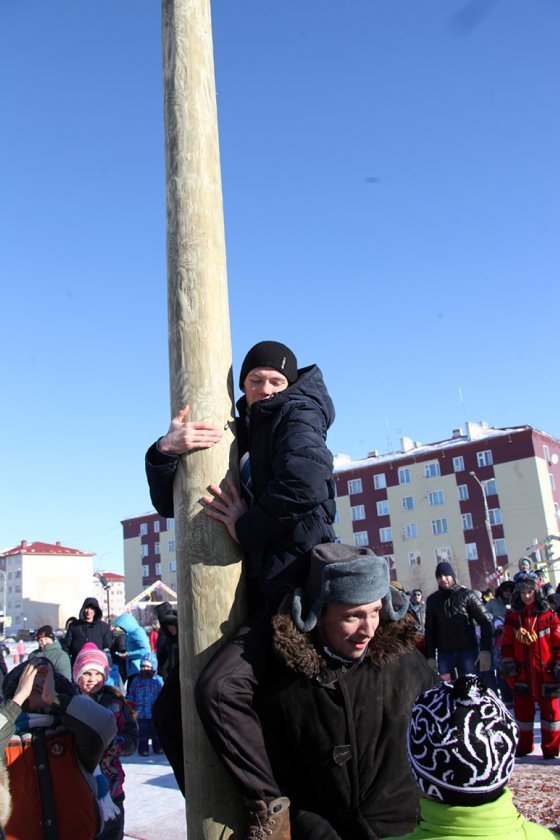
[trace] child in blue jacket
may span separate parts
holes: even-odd
[[[129,689],[127,698],[137,713],[139,730],[138,754],[146,757],[149,753],[149,739],[151,739],[153,752],[159,754],[163,752],[152,719],[152,709],[156,699],[163,686],[163,679],[156,673],[157,665],[156,655],[150,651],[142,657],[139,676],[132,683]]]

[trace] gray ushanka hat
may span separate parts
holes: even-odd
[[[310,557],[310,569],[305,589],[299,588],[295,590],[292,603],[292,618],[297,628],[303,632],[308,632],[314,628],[325,604],[340,603],[351,605],[358,605],[371,603],[381,599],[383,604],[381,618],[387,621],[394,621],[403,617],[408,609],[409,601],[407,596],[390,586],[389,568],[385,558],[376,556],[370,549],[332,543],[317,545],[312,551]]]

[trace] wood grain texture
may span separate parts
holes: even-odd
[[[237,794],[206,740],[194,708],[193,689],[202,666],[227,636],[239,626],[244,615],[240,555],[224,527],[203,515],[200,500],[210,483],[221,483],[228,472],[237,478],[237,458],[233,434],[233,389],[224,228],[211,25],[209,0],[162,0],[162,26],[166,179],[168,304],[171,408],[173,417],[187,402],[191,407],[190,420],[212,420],[227,429],[224,439],[210,450],[182,457],[174,487],[183,727],[186,776],[187,826],[189,840],[211,840],[228,837],[243,822]]]

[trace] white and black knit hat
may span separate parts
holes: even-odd
[[[414,705],[408,731],[408,755],[412,771],[423,794],[449,805],[477,805],[495,800],[502,792],[513,770],[518,736],[517,725],[500,699],[476,675],[465,675],[453,682],[444,682],[420,695]]]
[[[325,605],[331,603],[354,605],[369,604],[381,599],[383,604],[381,618],[390,621],[398,620],[404,616],[409,606],[409,600],[406,595],[390,586],[389,569],[385,558],[376,556],[370,549],[332,543],[317,545],[311,552],[309,573],[305,589],[296,588],[292,603],[292,617],[297,628],[303,632],[308,632],[314,628]]]

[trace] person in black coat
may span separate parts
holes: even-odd
[[[270,655],[270,617],[285,592],[307,576],[309,551],[318,544],[335,541],[333,526],[335,511],[332,455],[326,445],[327,431],[334,419],[334,408],[317,365],[298,370],[295,354],[283,344],[265,341],[250,349],[242,365],[239,384],[245,395],[238,402],[237,436],[242,493],[229,481],[227,492],[212,484],[212,496],[205,497],[207,515],[222,523],[244,552],[248,585],[249,618],[233,639],[220,650],[203,671],[196,686],[196,705],[212,746],[240,787],[250,812],[254,801],[272,801],[280,796],[264,746],[261,725],[251,705],[256,686],[268,670]],[[147,450],[146,469],[152,501],[160,516],[173,516],[173,480],[180,455],[216,444],[222,434],[213,424],[187,421],[188,407],[173,420],[167,434]],[[168,749],[176,752],[178,738],[161,739],[173,767],[181,773],[182,756],[172,757]],[[167,721],[178,716],[178,705],[169,694],[164,695]],[[163,719],[164,707],[160,701],[158,712]]]
[[[84,601],[79,613],[79,618],[69,624],[62,646],[68,653],[73,664],[77,655],[84,645],[89,642],[95,644],[99,649],[110,651],[113,643],[112,633],[109,624],[102,620],[102,611],[96,598],[88,597]]]
[[[160,626],[157,643],[157,661],[158,665],[157,670],[159,675],[166,680],[172,669],[178,665],[179,658],[178,645],[178,618],[177,611],[173,609],[168,602],[163,602],[156,609],[156,613]]]
[[[425,655],[431,665],[436,668],[436,650],[439,674],[454,677],[454,670],[460,675],[475,673],[477,666],[481,672],[491,672],[491,654],[493,642],[493,627],[492,618],[482,602],[473,591],[457,583],[454,569],[449,562],[439,562],[436,567],[435,574],[439,588],[427,598],[426,605],[425,630]],[[477,623],[480,628],[480,654],[476,631]]]
[[[417,625],[408,611],[408,599],[404,592],[390,586],[388,563],[370,550],[335,544],[318,546],[312,553],[307,585],[286,598],[273,620],[276,663],[257,695],[257,708],[261,716],[271,763],[282,790],[289,798],[291,835],[294,840],[370,840],[402,834],[414,828],[420,799],[407,762],[407,728],[415,696],[440,681],[416,647]],[[263,814],[263,837],[268,828]]]

